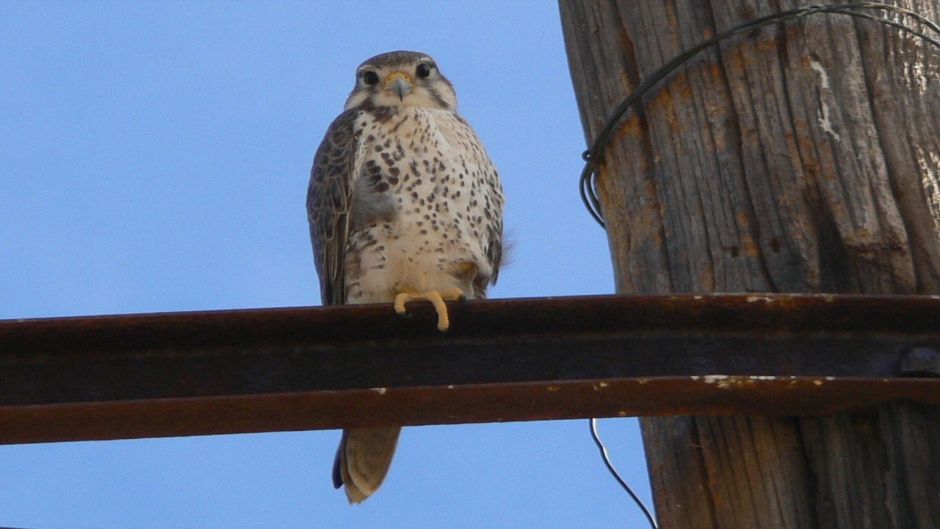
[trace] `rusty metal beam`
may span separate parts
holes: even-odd
[[[699,414],[825,414],[904,399],[940,406],[940,296],[687,295],[683,296],[609,296],[478,301],[450,304],[453,328],[439,334],[431,308],[415,305],[412,317],[397,317],[388,306],[273,309],[0,321],[0,443],[129,438],[402,424],[406,425],[640,415]]]

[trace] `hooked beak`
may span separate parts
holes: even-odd
[[[383,85],[385,90],[390,91],[397,95],[401,102],[405,95],[409,94],[412,90],[412,79],[408,74],[398,71],[393,71],[385,77]]]

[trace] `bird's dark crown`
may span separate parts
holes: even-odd
[[[418,62],[423,59],[426,60],[431,60],[430,56],[424,53],[405,50],[398,50],[380,54],[366,60],[359,66],[372,66],[378,68],[382,68],[410,64]]]

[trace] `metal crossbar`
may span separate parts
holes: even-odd
[[[940,405],[940,296],[760,295],[607,296],[475,301],[449,304],[453,326],[446,334],[436,330],[433,309],[415,304],[411,317],[401,318],[385,305],[270,309],[0,321],[0,444],[374,426],[509,421],[617,416],[715,414],[811,415],[847,411],[898,399]]]

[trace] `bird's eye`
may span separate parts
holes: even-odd
[[[426,78],[430,75],[432,68],[431,64],[427,63],[420,63],[416,69],[416,73],[417,77],[422,78]]]
[[[379,78],[375,71],[370,70],[366,70],[361,73],[361,78],[363,82],[367,85],[375,85],[379,80]]]

